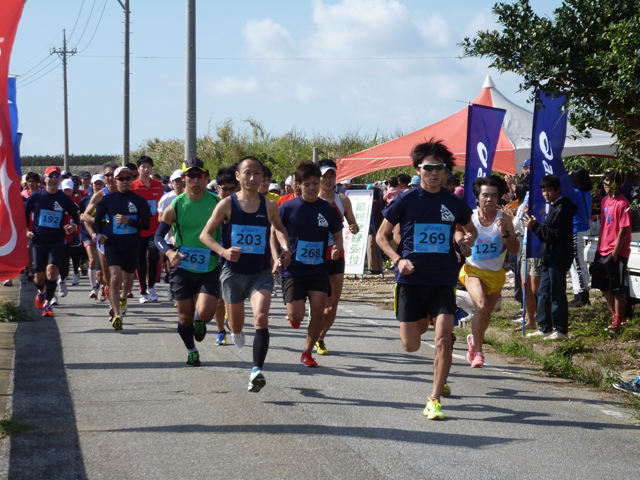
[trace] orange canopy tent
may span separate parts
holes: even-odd
[[[455,155],[456,170],[464,170],[466,147],[468,106],[453,115],[429,126],[385,143],[337,160],[338,172],[337,181],[352,178],[382,169],[412,165],[410,153],[414,145],[434,138],[442,140]],[[511,102],[498,91],[490,76],[487,76],[482,91],[471,103],[505,109],[506,113],[499,138],[492,170],[507,174],[515,174],[518,166],[530,156],[530,141],[533,119],[533,113]],[[590,130],[591,138],[576,138],[578,132],[569,124],[563,156],[587,155],[613,157],[615,153],[615,138],[610,133],[598,130]]]

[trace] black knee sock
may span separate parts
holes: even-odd
[[[39,285],[37,283],[36,286],[39,292],[42,293],[45,287],[46,283],[46,279],[45,282]]]
[[[182,339],[185,345],[188,350],[193,350],[195,347],[195,343],[194,339],[195,329],[193,324],[189,326],[185,326],[179,322],[178,327],[178,332]]]
[[[48,280],[48,278],[45,282],[46,284],[46,288],[45,297],[48,302],[51,302],[52,299],[55,294],[57,284],[56,280]]]
[[[262,329],[256,329],[255,334],[253,348],[253,357],[254,365],[262,369],[266,358],[269,346],[270,339],[269,330],[267,327]]]

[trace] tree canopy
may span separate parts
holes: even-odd
[[[568,102],[570,122],[581,132],[591,128],[597,128],[611,132],[617,136],[619,156],[627,159],[638,156],[640,143],[640,2],[636,0],[564,0],[561,6],[554,11],[553,18],[541,17],[534,13],[528,0],[518,0],[515,4],[499,3],[492,8],[502,31],[479,31],[473,39],[465,38],[461,44],[467,57],[487,57],[493,60],[491,66],[502,72],[509,71],[522,75],[521,91],[532,90],[532,99],[537,88],[548,94],[564,94]]]

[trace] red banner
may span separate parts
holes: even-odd
[[[8,85],[9,63],[15,36],[24,6],[25,0],[0,0],[1,13],[0,18],[0,281],[16,277],[28,262],[28,256],[26,230],[26,224],[23,201],[21,194],[21,180],[15,168],[11,126],[8,98]]]

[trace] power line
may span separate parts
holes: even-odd
[[[40,54],[41,51],[50,49],[47,47],[41,48],[43,49],[37,51],[34,55],[24,62],[14,68],[18,69],[18,70],[29,63],[36,57]],[[59,32],[55,37],[51,39],[48,43],[51,44],[60,36],[62,35],[62,32]]]
[[[47,75],[58,68],[61,65],[57,64],[53,67],[53,68],[42,75],[26,83],[19,83],[17,86],[17,88],[21,88],[33,83],[43,77]]]
[[[32,73],[32,74],[21,77],[19,77],[19,84],[29,80],[40,73],[43,70],[47,68],[56,61],[55,57],[54,59],[49,58],[51,61],[41,68],[35,72]]]
[[[80,17],[85,1],[86,0],[82,0],[81,6],[79,11],[75,22],[71,33],[69,38],[69,42],[70,41],[74,33]]]
[[[83,31],[80,37],[76,43],[76,47],[79,44],[83,37],[85,33],[91,19],[96,2],[96,0],[94,0],[90,11],[89,16],[86,23],[85,24]]]
[[[104,12],[106,8],[107,0],[105,0],[102,11],[95,29],[91,38],[88,43],[79,53],[81,53],[87,49],[91,43],[97,32],[103,17]]]
[[[462,59],[462,57],[454,56],[425,56],[421,57],[198,57],[197,60],[256,60],[279,61],[324,61],[361,60],[365,61],[376,60],[419,60],[442,59]],[[158,59],[185,60],[184,56],[132,56],[132,58],[143,59]],[[121,56],[115,55],[80,55],[81,57],[92,58],[121,58]]]
[[[50,56],[48,56],[46,57],[33,67],[25,72],[21,75],[17,75],[20,77],[23,77],[36,68],[41,64],[47,60],[50,60]]]

